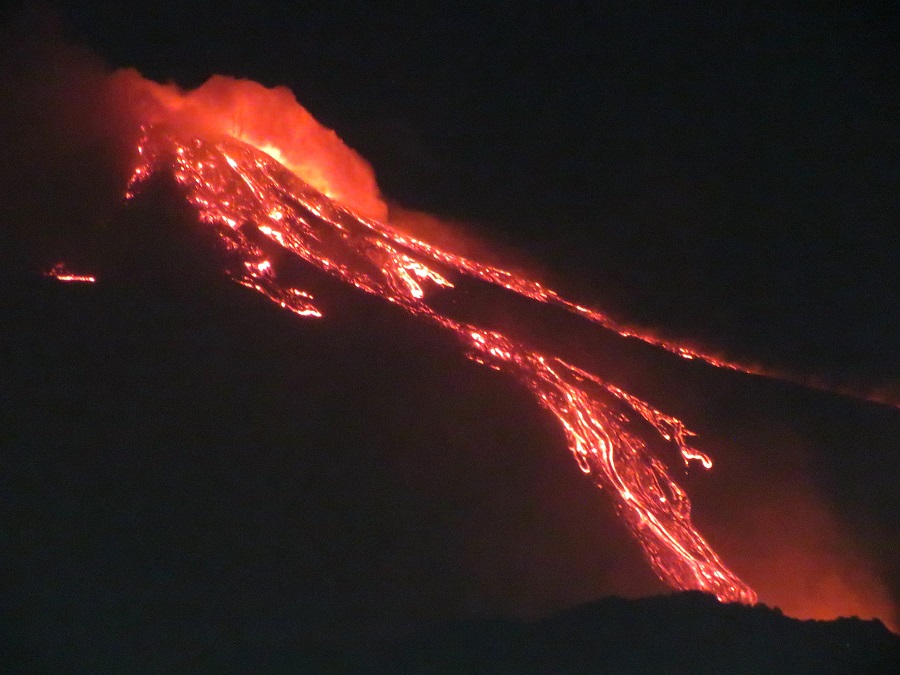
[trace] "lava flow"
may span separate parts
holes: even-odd
[[[720,600],[754,603],[757,595],[730,571],[691,524],[689,499],[647,447],[650,442],[667,442],[676,445],[685,461],[697,460],[709,469],[710,458],[688,445],[689,432],[682,423],[599,378],[555,356],[540,353],[498,332],[457,320],[436,310],[428,300],[437,292],[452,294],[457,278],[472,277],[537,301],[563,306],[611,329],[616,326],[603,315],[571,303],[539,284],[505,270],[447,252],[396,230],[388,222],[360,215],[316,189],[275,158],[281,155],[261,143],[252,144],[221,131],[188,131],[180,125],[160,123],[145,126],[127,196],[132,197],[154,171],[170,171],[203,221],[211,227],[235,262],[227,272],[236,281],[259,292],[282,307],[304,317],[323,316],[312,294],[281,282],[259,235],[289,254],[361,290],[399,306],[419,318],[456,334],[474,361],[508,374],[527,387],[562,426],[570,449],[583,472],[611,494],[618,510],[660,578],[674,588],[703,590],[715,594]]]
[[[64,263],[60,262],[52,268],[44,273],[44,276],[54,279],[57,281],[67,283],[95,283],[96,279],[94,275],[77,274],[70,271]]]

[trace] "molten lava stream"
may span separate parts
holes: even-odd
[[[96,283],[95,276],[83,274],[77,274],[70,271],[64,263],[60,262],[52,268],[44,273],[44,276],[65,283]]]
[[[724,601],[756,602],[756,595],[722,563],[691,523],[689,499],[672,479],[663,463],[649,452],[647,433],[678,448],[685,462],[696,459],[708,468],[712,461],[687,443],[690,432],[680,422],[597,377],[558,358],[539,353],[503,335],[438,313],[428,301],[429,293],[436,287],[452,293],[456,277],[471,277],[533,300],[565,307],[623,335],[605,316],[569,302],[537,283],[501,269],[458,256],[397,231],[387,223],[359,216],[310,186],[267,153],[225,134],[193,135],[162,126],[146,127],[127,195],[132,196],[146,178],[159,169],[171,171],[204,222],[213,227],[224,247],[240,261],[227,272],[239,283],[256,290],[280,306],[304,317],[323,316],[310,293],[280,283],[272,263],[248,235],[245,225],[253,224],[274,246],[367,293],[373,294],[457,335],[474,361],[511,375],[535,395],[540,405],[558,419],[580,469],[611,494],[619,511],[659,577],[676,589],[697,589],[712,593]]]

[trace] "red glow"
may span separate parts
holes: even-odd
[[[214,228],[226,248],[244,262],[229,272],[236,280],[301,316],[322,316],[311,294],[282,284],[266,254],[248,238],[247,226],[253,227],[281,249],[367,293],[373,294],[457,335],[474,361],[511,375],[529,389],[562,426],[571,451],[582,470],[610,495],[659,577],[675,588],[705,590],[724,600],[755,603],[757,595],[725,566],[690,521],[690,503],[684,491],[671,479],[664,464],[649,451],[648,423],[656,439],[676,445],[685,461],[697,460],[709,468],[710,458],[689,446],[690,433],[681,422],[598,377],[554,356],[542,354],[495,331],[452,319],[434,310],[427,299],[437,291],[453,293],[455,277],[471,276],[531,299],[564,307],[625,336],[630,335],[598,312],[571,303],[540,284],[522,276],[451,253],[404,234],[380,220],[363,217],[320,192],[272,157],[276,154],[223,133],[188,131],[180,127],[162,124],[146,127],[128,194],[133,195],[141,182],[158,169],[170,170],[205,223]]]
[[[65,263],[59,262],[53,268],[44,273],[44,276],[54,279],[61,282],[70,283],[96,283],[96,276],[80,274],[76,274],[69,271]]]

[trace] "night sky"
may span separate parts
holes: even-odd
[[[413,629],[429,621],[472,616],[536,616],[612,593],[640,595],[663,591],[607,504],[568,457],[561,434],[522,390],[467,361],[452,341],[415,325],[405,314],[311,277],[330,301],[323,322],[304,323],[208,273],[191,237],[190,211],[164,188],[126,211],[108,200],[122,171],[105,168],[90,149],[49,136],[47,151],[31,145],[52,115],[17,93],[30,72],[7,46],[18,75],[7,75],[0,120],[17,131],[2,142],[2,256],[6,261],[2,373],[3,506],[16,586],[10,610],[25,643],[43,631],[64,644],[87,640],[97,654],[141,625],[132,654],[160,644],[177,653],[183,633],[201,645],[229,639],[248,648]],[[132,66],[149,78],[194,87],[216,72],[289,87],[308,110],[371,163],[387,200],[455,221],[461,233],[570,294],[624,319],[743,361],[783,368],[900,400],[900,254],[893,242],[898,218],[898,15],[891,3],[801,3],[761,9],[753,4],[612,2],[604,3],[308,3],[306,9],[223,2],[203,11],[169,2],[89,9],[63,2],[7,25],[42,25],[63,43],[88,49],[110,68]],[[900,601],[899,411],[888,407],[678,362],[559,325],[537,335],[686,420],[718,463],[710,475],[696,469],[680,478],[694,501],[696,522],[729,564],[771,604],[803,606],[798,596],[844,585],[871,587],[876,577],[895,608]],[[57,287],[26,272],[58,251],[88,251],[87,241],[103,250],[83,258],[132,275],[96,288]],[[497,308],[497,323],[518,330],[518,319]],[[187,252],[168,260],[173,241]]]

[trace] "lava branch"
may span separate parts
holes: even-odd
[[[566,307],[626,337],[630,337],[603,315],[566,301],[537,283],[504,270],[455,255],[398,232],[387,223],[358,216],[304,182],[266,152],[227,135],[208,137],[186,136],[166,127],[146,128],[138,150],[140,157],[125,194],[131,198],[144,180],[157,170],[170,170],[204,223],[211,225],[226,249],[242,261],[227,272],[238,283],[258,291],[280,306],[302,316],[322,317],[310,293],[283,285],[262,249],[248,238],[247,223],[279,248],[367,293],[373,294],[457,335],[474,361],[508,374],[527,387],[562,426],[568,446],[583,472],[612,495],[617,508],[659,577],[674,588],[709,591],[723,601],[756,602],[756,594],[726,567],[690,522],[690,500],[647,446],[652,438],[676,445],[685,461],[696,460],[711,468],[710,458],[688,445],[689,432],[681,421],[560,358],[543,355],[497,332],[458,322],[439,313],[428,304],[428,294],[436,288],[453,291],[452,273],[478,278],[534,300]]]
[[[658,576],[671,586],[682,589],[701,589],[714,594],[721,599],[752,603],[756,602],[756,594],[729,570],[690,523],[690,503],[685,493],[669,476],[664,465],[649,452],[644,441],[630,428],[634,426],[627,413],[635,413],[649,423],[664,440],[676,443],[685,460],[696,459],[711,467],[710,458],[688,446],[686,439],[690,434],[677,419],[664,415],[640,400],[559,358],[545,356],[516,344],[500,333],[466,327],[447,321],[448,327],[468,338],[474,360],[499,370],[509,372],[533,392],[542,406],[556,417],[565,432],[569,448],[583,472],[591,476],[600,488],[609,488],[620,513],[641,545]],[[624,413],[602,398],[603,393],[624,405]],[[591,385],[601,393],[588,392]]]

